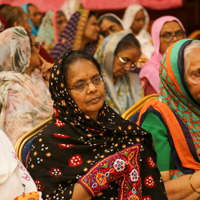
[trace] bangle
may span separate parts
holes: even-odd
[[[198,193],[199,195],[200,193],[200,192],[196,191],[196,190],[193,186],[191,182],[191,179],[193,175],[192,173],[191,176],[189,178],[189,183],[194,192]]]

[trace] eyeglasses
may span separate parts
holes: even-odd
[[[170,32],[166,32],[159,37],[161,37],[167,42],[171,42],[175,36],[178,40],[183,38],[184,36],[184,32],[185,31],[179,30],[174,33],[174,34]]]
[[[127,58],[123,58],[117,55],[116,55],[121,63],[123,64],[124,68],[127,67],[129,67],[131,71],[132,70],[133,70],[137,68],[137,61],[132,61],[131,59]]]
[[[78,82],[73,88],[69,88],[66,90],[75,90],[81,92],[86,91],[86,89],[88,89],[90,83],[91,83],[96,87],[100,86],[103,82],[105,75],[98,75],[94,77],[93,77],[90,82],[82,82],[84,81]]]

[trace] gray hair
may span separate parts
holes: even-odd
[[[188,71],[191,61],[190,55],[193,53],[194,49],[199,48],[200,48],[200,40],[194,40],[185,48],[184,53],[184,74],[186,75]]]

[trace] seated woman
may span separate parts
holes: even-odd
[[[112,13],[109,13],[105,14],[100,17],[99,16],[98,22],[100,30],[101,35],[104,37],[105,37],[113,33],[118,32],[124,30],[123,26],[122,21],[119,17]]]
[[[76,49],[76,51],[67,52],[57,60],[52,70],[50,82],[50,88],[51,96],[54,102],[54,109],[53,122],[48,124],[36,137],[33,141],[27,164],[27,168],[42,194],[44,199],[71,199],[75,198],[87,200],[86,195],[90,200],[94,195],[96,199],[117,199],[119,187],[119,193],[129,194],[119,199],[129,199],[135,197],[135,199],[143,197],[149,199],[166,199],[164,192],[164,187],[157,168],[155,164],[155,153],[152,148],[152,142],[151,135],[131,122],[124,120],[117,114],[104,102],[105,96],[103,77],[100,72],[100,66],[92,56]],[[90,194],[83,188],[83,194],[80,190],[73,192],[74,185],[79,186],[84,185],[84,180],[79,179],[88,172],[92,174],[89,170],[100,160],[104,163],[104,173],[98,173],[98,179],[93,186],[86,186],[91,190]],[[112,183],[108,183],[106,176],[116,174],[115,179],[119,180],[122,175],[127,186],[132,189],[121,187],[112,179]],[[115,169],[109,165],[106,165],[106,161],[115,161]],[[100,189],[104,189],[101,196]],[[99,170],[95,167],[95,171]]]
[[[101,41],[98,35],[99,29],[97,20],[95,12],[87,10],[79,10],[75,12],[67,23],[67,25],[60,36],[59,42],[56,45],[53,49],[51,53],[52,57],[56,59],[63,54],[66,49],[78,50],[82,50],[92,55],[94,54],[98,46],[99,42],[101,42]]]
[[[106,95],[106,101],[110,107],[114,109],[118,114],[122,114],[130,107],[143,97],[143,91],[138,74],[134,72],[130,72],[130,70],[134,70],[137,68],[136,63],[140,56],[141,55],[140,50],[140,44],[131,32],[122,31],[111,35],[105,38],[95,55],[96,58],[100,64],[102,73],[106,75],[105,85]]]
[[[200,115],[200,94],[199,90],[200,80],[200,68],[199,64],[200,60],[200,41],[196,40],[182,39],[169,47],[165,54],[160,67],[160,95],[156,101],[156,99],[148,101],[142,108],[139,114],[138,124],[148,131],[151,131],[153,138],[155,149],[157,153],[157,165],[160,171],[164,181],[168,199],[178,200],[182,199],[195,200],[200,198],[200,184],[199,179],[200,175],[199,150],[199,143],[200,123],[199,119]]]
[[[37,188],[33,180],[29,174],[26,169],[22,164],[17,157],[13,147],[10,141],[6,135],[1,129],[0,132],[0,152],[1,150],[0,159],[0,189],[1,199],[4,200],[26,200],[30,199],[35,200],[42,200],[40,192],[37,192]]]
[[[149,16],[145,8],[138,4],[133,4],[126,8],[123,18],[123,25],[125,30],[131,30],[140,43],[141,47],[141,51],[142,53],[141,58],[145,58],[148,59],[150,58],[152,54],[154,49],[152,44],[151,41],[151,36],[147,31],[149,23]]]
[[[45,120],[50,117],[53,111],[52,104],[47,85],[42,77],[37,76],[33,73],[34,69],[40,65],[39,51],[34,44],[30,45],[30,39],[26,32],[24,28],[20,27],[15,27],[4,30],[0,34],[0,48],[1,52],[0,57],[0,121],[0,127],[7,135],[11,141],[13,146],[19,138],[21,136]]]
[[[46,13],[42,20],[42,22],[39,29],[38,34],[36,38],[36,41],[40,43],[44,48],[50,52],[57,43],[58,43],[59,37],[61,33],[65,27],[67,23],[66,17],[62,11],[50,11]]]
[[[154,48],[155,49],[150,59],[143,65],[141,70],[139,76],[142,80],[142,84],[144,89],[144,93],[146,95],[144,96],[160,92],[159,91],[159,71],[160,63],[164,53],[169,46],[173,43],[181,39],[185,38],[185,30],[182,24],[176,17],[170,16],[163,16],[165,17],[161,17],[154,21],[151,31]]]
[[[37,6],[33,4],[30,3],[22,5],[22,8],[24,11],[28,16],[28,21],[31,27],[31,35],[33,36],[37,36],[39,28],[41,23],[42,17],[42,15]]]
[[[7,28],[18,26],[19,26],[23,27],[29,34],[30,37],[31,35],[31,26],[28,22],[28,16],[23,10],[21,7],[13,6],[6,6],[0,10],[0,15],[2,15],[5,20],[4,22],[5,26],[5,30]],[[46,50],[41,46],[40,47],[40,54],[47,62],[54,63],[54,60]],[[34,40],[33,36],[32,39]]]

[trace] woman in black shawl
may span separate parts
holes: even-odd
[[[123,119],[117,114],[104,102],[105,96],[103,77],[100,73],[100,69],[99,65],[93,57],[80,51],[71,51],[66,53],[57,60],[53,67],[49,84],[51,96],[54,102],[54,109],[53,122],[48,124],[34,140],[30,151],[27,168],[36,183],[38,188],[43,194],[43,199],[83,199],[85,198],[74,190],[74,185],[84,186],[90,199],[141,199],[145,200],[156,199],[167,199],[160,174],[155,164],[156,155],[153,149],[151,135],[133,123]]]

